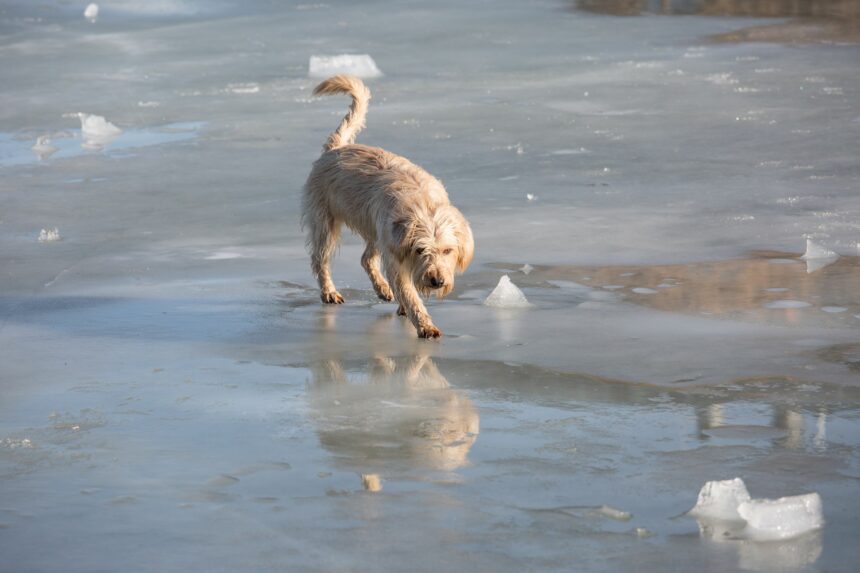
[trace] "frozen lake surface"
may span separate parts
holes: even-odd
[[[709,37],[773,21],[722,17],[617,17],[571,10],[563,1],[424,2],[104,2],[93,23],[82,15],[87,3],[10,1],[0,9],[0,571],[10,571],[603,571],[853,571],[860,557],[860,257],[860,45],[836,42],[807,45],[711,42]],[[333,270],[347,305],[322,307],[311,276],[298,213],[302,185],[321,145],[346,110],[345,98],[312,99],[311,57],[322,63],[360,62],[374,96],[361,142],[400,152],[440,178],[475,230],[477,257],[448,300],[429,307],[445,338],[421,342],[391,304],[378,302],[359,264],[362,244],[347,235]],[[756,499],[820,493],[825,527],[790,540],[761,542],[744,538],[724,523],[684,516],[705,482],[741,477]],[[522,291],[531,306],[507,309],[482,304],[504,274]],[[117,131],[87,134],[77,114],[99,115]],[[809,240],[837,256],[801,259]],[[39,241],[57,228],[59,240]]]

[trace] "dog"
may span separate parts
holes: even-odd
[[[330,134],[323,147],[323,153],[314,164],[304,189],[302,208],[302,226],[306,230],[312,270],[318,282],[323,303],[340,305],[344,300],[332,281],[330,262],[338,243],[342,224],[347,226],[367,243],[361,261],[380,300],[399,302],[398,314],[409,318],[421,338],[438,338],[443,334],[434,324],[421,298],[433,295],[442,298],[450,293],[454,285],[455,274],[464,272],[474,256],[474,238],[469,224],[461,212],[452,205],[441,182],[407,159],[379,148],[354,143],[356,135],[364,126],[371,93],[359,78],[347,75],[337,75],[325,80],[314,89],[314,95],[348,94],[353,99],[347,113],[336,130]]]

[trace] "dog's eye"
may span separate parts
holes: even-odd
[[[424,248],[416,248],[416,252],[419,256],[420,255],[424,253]]]
[[[443,254],[446,255],[448,255],[452,253],[453,251],[453,249],[451,248],[447,248],[443,250]]]

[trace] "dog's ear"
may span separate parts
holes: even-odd
[[[469,223],[461,213],[457,209],[452,207],[456,217],[457,223],[455,226],[455,233],[458,243],[457,271],[461,273],[464,272],[471,262],[474,255],[474,238]]]
[[[390,248],[393,254],[401,261],[405,259],[411,250],[411,244],[414,227],[413,220],[406,218],[401,218],[392,222],[390,231],[391,231],[392,242]]]

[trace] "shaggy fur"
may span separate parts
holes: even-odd
[[[304,189],[302,222],[307,231],[312,270],[318,280],[323,303],[341,304],[344,300],[332,281],[329,263],[338,243],[342,223],[364,239],[366,246],[361,262],[379,298],[388,301],[396,299],[399,304],[398,314],[408,316],[421,338],[438,338],[442,333],[434,324],[420,296],[446,296],[453,288],[455,274],[465,271],[473,257],[474,241],[468,222],[450,202],[443,185],[428,173],[404,158],[381,149],[353,143],[357,134],[363,127],[371,92],[357,77],[339,75],[325,80],[314,91],[314,95],[348,94],[353,98],[349,110],[337,129],[327,139],[321,156],[314,164]]]

